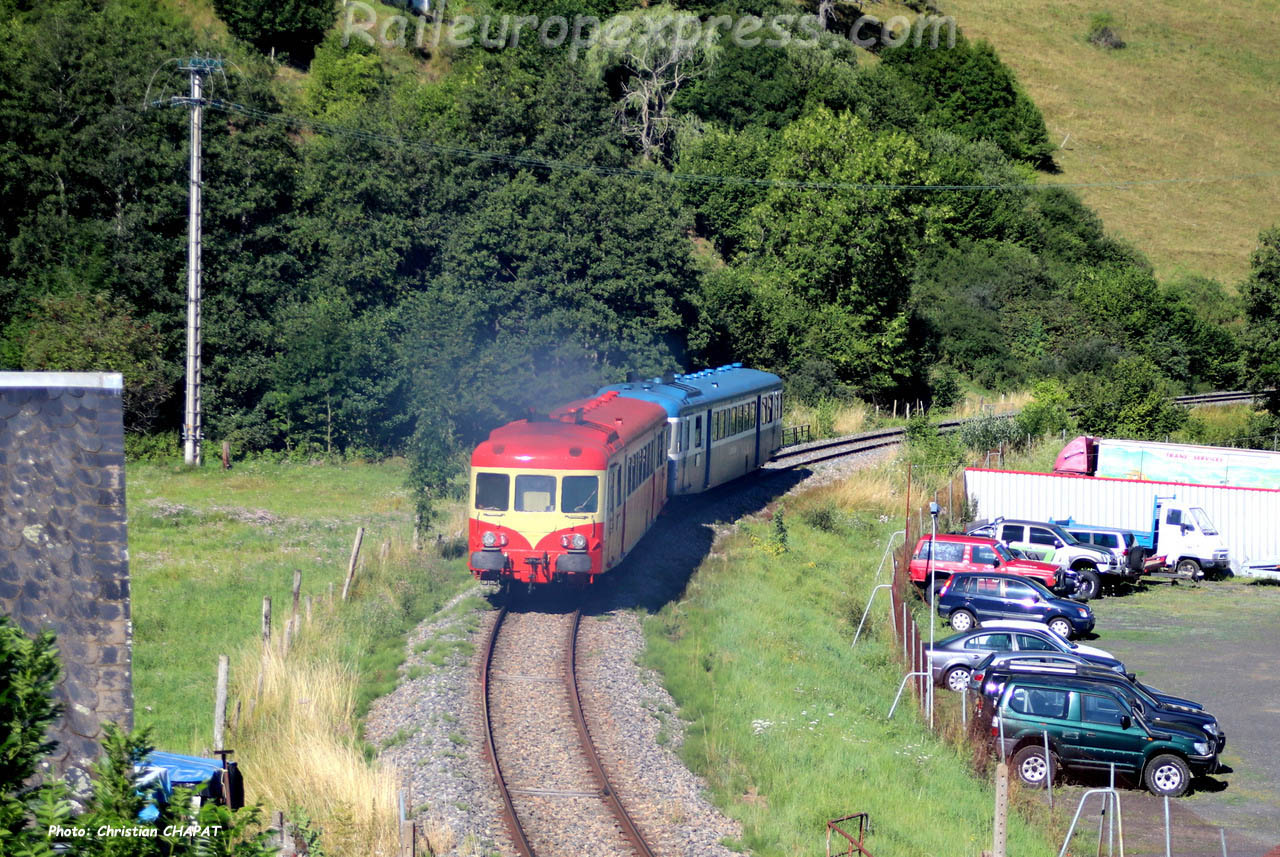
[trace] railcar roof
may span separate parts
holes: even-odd
[[[713,369],[671,377],[670,379],[656,378],[606,386],[600,389],[600,393],[615,391],[627,398],[652,402],[664,408],[670,417],[711,406],[723,400],[739,397],[746,394],[781,386],[781,378],[771,373],[743,367],[738,362]]]
[[[472,466],[491,467],[524,467],[532,469],[602,469],[610,454],[665,420],[665,412],[653,403],[606,394],[576,401],[557,407],[548,418],[515,421],[493,429],[488,439],[478,445],[472,456]]]

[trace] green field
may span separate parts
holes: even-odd
[[[941,4],[968,36],[989,39],[1042,111],[1053,143],[1067,142],[1054,158],[1063,171],[1049,181],[1100,183],[1186,178],[1198,179],[1269,172],[1273,174],[1227,182],[1214,181],[1080,190],[1085,202],[1100,214],[1108,230],[1146,252],[1162,278],[1187,272],[1212,276],[1231,286],[1243,278],[1260,230],[1280,222],[1280,136],[1275,132],[1280,108],[1280,15],[1273,0],[1226,0],[1209,8],[1182,0],[971,0]],[[1104,51],[1086,41],[1094,15],[1108,14],[1127,47]]]
[[[131,463],[126,467],[134,636],[134,687],[137,725],[153,727],[158,746],[178,751],[203,750],[210,742],[217,655],[236,655],[259,639],[263,596],[272,596],[277,640],[289,611],[293,570],[303,571],[303,594],[327,595],[330,584],[340,591],[356,527],[366,527],[362,556],[367,568],[378,563],[383,542],[402,548],[411,536],[412,503],[404,486],[405,464],[396,461],[373,464],[314,465],[245,462],[226,473],[211,465],[200,469]],[[344,640],[343,654],[361,669],[360,709],[373,695],[391,690],[402,655],[404,632],[468,578],[454,572],[446,581],[414,575],[414,558],[397,549],[392,559],[404,562],[404,580],[417,584],[385,610],[410,611],[419,615],[380,616],[360,637]]]
[[[718,806],[743,823],[742,845],[759,857],[821,854],[826,821],[854,812],[869,812],[874,829],[868,848],[875,854],[964,857],[991,848],[992,785],[973,777],[966,747],[933,737],[910,703],[891,721],[885,719],[902,674],[881,599],[869,636],[851,650],[850,643],[889,533],[900,525],[900,518],[882,522],[879,509],[836,506],[832,488],[788,500],[786,550],[782,550],[773,522],[749,522],[719,545],[692,578],[684,598],[647,620],[648,655],[689,722],[683,752],[687,763],[708,780]],[[1010,825],[1009,852],[1027,857],[1054,853],[1047,835],[1015,816]]]

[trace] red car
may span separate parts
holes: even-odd
[[[1032,578],[1057,593],[1064,582],[1058,565],[1014,557],[1003,543],[990,538],[963,535],[939,534],[934,541],[927,534],[919,539],[909,565],[910,581],[924,588],[931,569],[934,577],[933,591],[940,589],[943,582],[953,574],[964,572],[989,572],[995,569],[1004,574],[1011,574]],[[929,560],[931,540],[934,554],[932,565]],[[926,598],[932,601],[932,592],[926,591]]]

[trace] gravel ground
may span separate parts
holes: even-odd
[[[635,664],[645,642],[635,607],[650,612],[679,597],[691,574],[738,518],[759,512],[789,491],[833,482],[894,454],[892,450],[876,450],[795,470],[765,472],[701,495],[675,498],[621,569],[609,575],[587,595],[579,645],[579,667],[584,705],[608,773],[633,817],[662,857],[725,857],[734,853],[718,842],[741,834],[736,822],[718,813],[707,800],[704,785],[678,759],[684,726],[657,675]],[[413,815],[422,823],[433,853],[461,857],[512,853],[498,819],[500,804],[485,757],[477,679],[481,644],[494,615],[487,605],[479,613],[467,607],[466,596],[494,596],[493,586],[477,584],[411,633],[401,686],[373,705],[366,723],[365,738],[380,749],[380,759],[399,769]]]

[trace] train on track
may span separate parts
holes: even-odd
[[[469,567],[478,579],[531,584],[588,583],[618,565],[651,527],[670,496],[706,491],[767,464],[782,443],[782,381],[775,375],[733,364],[689,374],[669,376],[603,387],[593,396],[558,407],[545,415],[499,426],[472,453],[470,476],[469,515]]]

